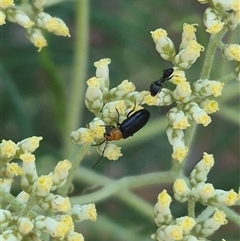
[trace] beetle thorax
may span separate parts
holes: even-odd
[[[119,140],[122,139],[122,132],[117,128],[113,128],[115,129],[111,130],[111,132],[106,132],[104,135],[105,139],[109,141],[115,140]]]

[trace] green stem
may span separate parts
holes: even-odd
[[[167,172],[152,173],[140,175],[129,177],[125,177],[121,179],[116,181],[112,181],[109,185],[107,185],[101,189],[90,194],[84,195],[78,198],[78,202],[83,203],[100,201],[114,194],[114,195],[121,191],[126,190],[128,190],[149,185],[163,183],[171,183],[175,180],[175,176],[172,176],[170,171],[165,171]],[[93,181],[96,183],[96,180]]]
[[[66,182],[63,187],[61,187],[58,191],[59,194],[63,196],[66,196],[72,183],[72,181],[80,163],[87,152],[90,145],[91,144],[84,144],[86,145],[82,145],[79,151],[74,159],[72,163],[72,166],[69,172],[69,174]]]
[[[209,207],[206,207],[204,211],[200,214],[199,215],[196,219],[197,222],[201,222],[206,220],[213,214],[216,209],[216,207],[211,206],[207,206]]]
[[[0,193],[1,196],[0,203],[3,204],[3,202],[8,204],[11,206],[7,208],[10,210],[12,208],[20,212],[19,217],[21,216],[25,216],[26,217],[30,212],[31,217],[36,217],[37,215],[33,210],[32,212],[32,207],[35,203],[34,202],[34,198],[30,198],[27,204],[27,207],[22,203],[17,200],[16,197],[7,192],[3,190],[1,190]]]
[[[214,56],[215,51],[218,44],[227,31],[227,29],[225,26],[218,34],[212,35],[211,35],[209,43],[207,49],[203,66],[200,76],[201,79],[204,79],[209,78],[210,73]],[[185,143],[189,148],[190,150],[190,147],[193,141],[197,126],[196,123],[191,123],[191,124],[190,128],[187,129],[185,133]]]
[[[229,74],[225,76],[224,76],[217,81],[219,81],[225,83],[230,81],[235,78],[234,73],[231,73]]]
[[[194,136],[195,132],[196,134],[197,124],[194,122],[192,122],[190,127],[186,130],[185,135],[185,145],[188,146],[189,149],[191,149],[191,146],[193,142]]]
[[[81,122],[81,118],[80,114],[83,112],[84,102],[85,81],[87,69],[88,52],[89,26],[89,0],[82,0],[80,1],[76,1],[76,18],[75,41],[74,54],[75,54],[74,58],[73,69],[73,75],[70,89],[69,94],[69,101],[67,105],[66,124],[65,132],[64,137],[65,142],[64,143],[64,156],[69,157],[73,150],[73,146],[69,140],[68,136],[73,130],[77,129],[79,122]]]
[[[26,206],[24,207],[20,213],[19,212],[18,218],[23,217],[27,217],[32,210],[34,205],[36,204],[36,197],[32,194],[30,194],[30,196]]]
[[[153,218],[153,208],[150,204],[143,200],[139,197],[132,193],[131,193],[130,189],[157,184],[162,183],[171,183],[175,180],[175,176],[173,175],[171,171],[145,174],[130,177],[126,177],[116,181],[91,171],[86,168],[82,167],[78,169],[75,181],[85,183],[89,185],[95,185],[96,183],[101,186],[105,186],[101,190],[88,194],[77,197],[71,197],[71,204],[82,204],[101,201],[109,197],[114,195],[118,199],[144,216],[150,220],[154,219]]]
[[[195,201],[189,199],[188,202],[188,216],[194,218],[195,218]]]
[[[210,74],[211,69],[214,56],[215,51],[218,44],[227,31],[228,30],[225,26],[218,34],[211,35],[209,43],[207,49],[203,66],[200,76],[201,79],[208,79]]]
[[[228,220],[230,220],[235,223],[239,228],[240,226],[240,218],[239,214],[228,207],[226,206],[222,206],[218,208],[223,211],[224,211],[224,212],[226,215]]]

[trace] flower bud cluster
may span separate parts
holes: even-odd
[[[190,174],[189,183],[187,183],[182,179],[177,179],[173,186],[175,200],[176,199],[181,202],[185,202],[188,200],[192,200],[197,201],[205,205],[213,206],[224,205],[231,206],[235,204],[238,199],[238,194],[232,190],[228,191],[220,190],[214,188],[212,184],[206,182],[208,173],[214,164],[214,159],[212,154],[203,153],[203,158],[195,167]]]
[[[206,31],[211,34],[216,34],[221,31],[224,27],[231,31],[235,30],[240,23],[240,4],[239,0],[213,0],[209,1],[203,1],[204,4],[208,3],[212,4],[204,11],[204,23],[206,27]],[[222,53],[225,58],[230,61],[234,60],[236,64],[235,71],[235,75],[236,79],[240,80],[239,74],[240,54],[240,44],[227,44],[222,47]]]
[[[178,105],[170,109],[167,115],[169,122],[167,129],[167,135],[169,142],[173,147],[172,157],[179,162],[182,162],[188,153],[188,149],[185,145],[184,136],[184,131],[191,126],[192,122],[206,126],[211,123],[211,119],[209,115],[219,110],[218,103],[214,100],[205,98],[211,96],[217,97],[221,95],[224,84],[218,81],[205,79],[201,79],[191,83],[187,81],[184,70],[190,68],[200,55],[204,48],[197,42],[196,33],[196,24],[184,24],[181,42],[179,48],[179,52],[176,53],[174,45],[170,38],[167,36],[167,32],[161,28],[151,32],[157,50],[163,59],[170,61],[175,65],[174,70],[169,80],[175,86],[174,90],[162,88],[159,94],[153,97],[149,93],[145,98],[147,105],[168,106],[174,102]],[[229,50],[225,49],[226,55],[231,52],[231,58],[237,59],[237,47],[235,46]]]
[[[156,233],[151,236],[152,239],[161,241],[182,240],[191,240],[187,238],[191,237],[191,233],[196,224],[196,220],[191,217],[187,216],[180,217],[175,219],[172,215],[171,211],[170,206],[172,199],[170,195],[168,194],[166,190],[163,190],[158,196],[158,202],[156,203],[154,208],[155,222],[158,227]]]
[[[166,30],[162,29],[158,29],[154,31],[151,31],[151,34],[154,41],[156,45],[156,49],[160,54],[163,59],[168,61],[172,61],[177,68],[182,69],[186,69],[190,68],[192,64],[196,61],[199,56],[200,58],[200,52],[204,50],[204,49],[196,40],[196,36],[195,34],[196,28],[193,26],[197,24],[190,25],[188,24],[184,24],[183,28],[182,41],[180,45],[180,49],[178,53],[176,53],[174,45],[172,41],[168,36],[167,38],[167,34]]]
[[[75,240],[84,240],[82,235],[74,231],[74,226],[73,222],[79,222],[83,220],[88,220],[95,221],[97,216],[95,204],[88,204],[81,206],[74,205],[72,208],[69,198],[52,193],[64,185],[67,179],[71,165],[70,161],[66,160],[58,162],[54,170],[47,175],[38,175],[35,162],[36,158],[33,152],[39,147],[39,143],[43,138],[34,136],[15,143],[10,140],[3,140],[0,144],[0,157],[2,161],[0,169],[0,184],[2,192],[2,200],[0,212],[0,217],[1,229],[0,240],[21,240],[25,239],[38,240],[42,240],[42,235],[48,234],[55,238],[60,239],[71,240],[72,237]],[[15,202],[10,204],[6,197],[10,192],[15,176],[20,176],[20,182],[23,190],[15,197]],[[53,214],[49,216],[38,215],[39,208]],[[21,159],[20,163],[14,162],[14,159]],[[76,213],[76,207],[78,207],[78,213]],[[19,206],[16,207],[16,202]]]
[[[240,21],[240,4],[238,0],[212,0],[211,2],[211,6],[206,9],[204,13],[204,23],[207,29],[205,30],[211,34],[215,34],[222,30],[223,26],[226,26],[228,29],[233,30],[239,25]],[[205,2],[200,2],[203,4],[209,3],[209,1],[203,1]]]
[[[131,112],[131,114],[143,107],[140,105],[146,103],[148,92],[146,91],[139,92],[135,90],[135,85],[131,82],[127,80],[123,80],[121,84],[113,88],[109,88],[109,70],[108,66],[111,62],[110,58],[105,58],[94,63],[96,70],[96,75],[86,81],[88,86],[85,96],[85,102],[86,106],[96,117],[90,122],[86,128],[82,127],[71,133],[71,138],[74,144],[82,145],[83,144],[96,144],[98,153],[111,160],[117,160],[122,154],[120,150],[121,148],[109,142],[105,143],[104,140],[105,139],[104,135],[109,128],[110,132],[115,128],[118,128],[119,123],[126,119],[128,114]],[[99,146],[98,143],[102,143]]]
[[[60,18],[52,17],[48,14],[43,11],[46,5],[47,1],[45,0],[33,0],[29,2],[29,7],[32,11],[28,14],[19,9],[20,7],[19,5],[15,6],[14,0],[0,0],[0,25],[6,24],[6,20],[11,22],[16,23],[25,28],[26,28],[27,36],[32,43],[37,47],[40,52],[43,47],[47,46],[47,42],[42,33],[42,30],[47,30],[47,31],[59,36],[66,36],[70,37],[69,30],[64,22]]]
[[[155,222],[158,227],[156,233],[152,235],[152,239],[161,241],[180,240],[205,240],[205,238],[211,235],[223,225],[227,224],[226,216],[224,212],[217,209],[217,208],[207,215],[197,218],[186,216],[175,219],[171,212],[170,206],[172,199],[165,189],[158,196],[158,201],[154,208]],[[239,198],[238,194],[232,190],[226,191],[214,189],[213,184],[205,183],[207,179],[207,175],[214,164],[213,155],[204,153],[203,158],[194,168],[190,175],[188,184],[184,179],[177,179],[173,184],[174,197],[177,201],[182,202],[192,201],[199,202],[207,206],[217,206],[223,205],[232,206],[237,202]]]

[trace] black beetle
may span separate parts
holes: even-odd
[[[100,158],[94,165],[92,168],[94,168],[102,158],[104,154],[105,149],[107,145],[108,141],[118,140],[127,138],[134,135],[135,133],[145,126],[149,119],[150,115],[149,111],[145,109],[141,109],[130,115],[134,110],[133,108],[128,114],[126,119],[121,123],[117,123],[117,127],[113,126],[107,126],[105,127],[110,127],[113,129],[107,133],[107,130],[104,134],[104,140],[100,143],[92,146],[97,146],[102,144],[106,141],[102,154]],[[119,113],[117,109],[116,110],[119,118]]]

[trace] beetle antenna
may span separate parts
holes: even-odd
[[[96,144],[92,144],[91,146],[98,146],[102,144],[107,140],[105,139],[101,142]]]
[[[108,141],[107,140],[103,140],[107,142],[106,143],[102,152],[102,155],[101,156],[98,160],[92,167],[92,169],[96,167],[95,166],[99,163],[102,158],[103,158],[104,154]],[[101,145],[103,143],[102,141]]]
[[[119,116],[120,116],[119,112],[117,108],[115,108],[116,111],[118,115],[117,121],[117,125],[119,125]]]

